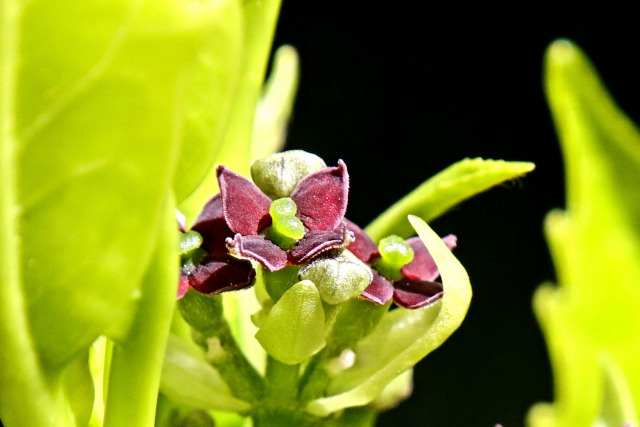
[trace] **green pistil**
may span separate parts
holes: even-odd
[[[284,197],[276,200],[271,203],[270,207],[269,212],[271,216],[274,220],[281,217],[287,217],[294,216],[297,212],[297,207],[295,203],[292,199],[288,197]]]
[[[272,224],[266,236],[284,250],[288,250],[300,239],[304,237],[305,231],[304,225],[295,215],[297,211],[297,207],[295,203],[292,199],[286,197],[275,200],[271,205],[269,211],[272,218]]]
[[[399,236],[392,235],[382,239],[378,246],[381,257],[375,264],[376,270],[381,274],[391,280],[397,280],[402,277],[401,268],[413,260],[414,254],[413,250],[407,242]]]

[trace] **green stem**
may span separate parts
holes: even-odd
[[[27,310],[23,294],[21,271],[21,252],[19,232],[19,207],[17,183],[17,147],[15,115],[20,26],[22,9],[19,1],[3,0],[0,4],[0,350],[0,415],[7,425],[21,425],[54,426],[72,422],[65,416],[60,393],[56,402],[43,374],[38,355],[29,330]]]
[[[296,401],[298,393],[298,383],[300,376],[300,364],[290,365],[284,364],[269,356],[268,355],[266,368],[267,388],[267,398],[272,402],[278,402],[286,404]]]
[[[164,212],[163,222],[156,249],[142,284],[142,297],[130,331],[124,342],[115,344],[111,363],[105,414],[105,427],[135,426],[153,426],[163,358],[168,336],[175,300],[177,282],[178,262],[176,250],[177,244],[175,222],[171,209],[167,208]]]

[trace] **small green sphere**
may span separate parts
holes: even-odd
[[[293,239],[298,240],[304,237],[305,229],[303,224],[300,219],[294,216],[281,216],[274,220],[272,224],[272,228],[277,234]]]
[[[278,219],[282,217],[290,217],[295,215],[297,211],[297,207],[295,203],[292,199],[288,197],[283,197],[285,198],[280,198],[272,202],[270,206],[269,212],[274,222]]]
[[[391,267],[400,268],[412,261],[414,256],[414,252],[410,245],[402,238],[396,235],[392,235],[382,239],[379,244],[378,248],[384,263]]]

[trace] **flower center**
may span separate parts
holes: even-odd
[[[396,235],[392,235],[381,239],[378,248],[381,258],[375,262],[375,267],[378,272],[389,279],[396,280],[402,278],[401,268],[413,260],[414,256],[414,252],[410,245],[402,238]]]
[[[272,224],[267,234],[268,238],[284,250],[288,250],[300,239],[304,237],[305,231],[304,225],[295,215],[297,211],[297,207],[294,201],[288,197],[284,197],[273,201],[270,207],[269,212],[272,219]]]

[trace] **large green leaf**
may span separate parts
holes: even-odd
[[[556,381],[556,401],[551,407],[538,406],[530,413],[529,422],[534,425],[580,426],[613,419],[611,408],[640,408],[640,316],[640,174],[640,132],[615,104],[600,81],[592,65],[576,46],[566,41],[557,41],[547,51],[545,70],[547,95],[564,154],[567,178],[567,213],[551,213],[546,224],[548,238],[561,286],[557,289],[543,288],[536,294],[535,307],[548,342]],[[634,412],[626,409],[620,413],[629,414]],[[615,401],[624,398],[627,402]]]
[[[40,361],[50,370],[59,368],[89,346],[100,333],[119,339],[126,336],[141,293],[141,280],[150,260],[158,225],[173,177],[181,145],[188,151],[190,143],[210,164],[213,154],[200,143],[215,125],[194,131],[193,121],[223,113],[222,101],[208,102],[195,96],[196,84],[227,98],[228,89],[220,88],[232,80],[221,70],[225,63],[210,64],[211,59],[229,61],[232,74],[235,40],[231,36],[238,21],[235,1],[116,0],[108,2],[82,2],[63,0],[54,2],[5,0],[0,7],[0,100],[0,395],[0,412],[5,416],[12,401],[31,402],[31,408],[19,415],[13,407],[9,416],[26,422],[40,410],[50,412],[48,420],[55,418],[52,402],[39,402],[54,385],[44,383]],[[176,184],[185,192],[195,185],[196,175]],[[204,160],[193,169],[209,169]],[[33,418],[32,425],[44,425]],[[54,400],[61,394],[51,391]],[[182,164],[189,163],[185,153]]]
[[[415,215],[428,222],[436,218],[457,204],[502,182],[518,178],[534,169],[534,164],[527,162],[510,162],[499,160],[486,160],[479,158],[465,159],[452,165],[429,179],[385,211],[366,227],[366,232],[376,241],[390,234],[395,234],[406,238],[414,234],[413,229],[407,219],[407,215]]]
[[[347,407],[363,405],[372,401],[396,378],[440,345],[458,328],[465,316],[469,306],[471,297],[471,288],[466,271],[437,234],[423,221],[419,217],[409,216],[410,222],[431,253],[440,271],[444,286],[444,294],[442,300],[425,308],[416,310],[396,309],[387,313],[372,333],[354,347],[355,357],[355,365],[336,375],[329,386],[328,396],[311,401],[306,409],[315,415],[324,416]]]

